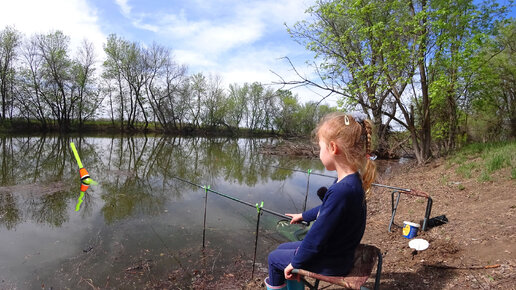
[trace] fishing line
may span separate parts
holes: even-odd
[[[223,197],[227,198],[245,205],[255,208],[255,204],[250,203],[231,196],[218,192],[208,187],[197,184],[182,178],[175,176],[171,177],[176,179],[205,190],[207,192],[211,192]],[[260,209],[263,211],[272,214],[285,219],[292,219],[292,217],[273,211],[269,209],[263,208]],[[309,223],[305,221],[303,221],[300,223],[306,226],[310,224]]]
[[[272,165],[271,166],[271,167],[280,169],[285,170],[299,172],[303,173],[307,173],[307,171],[295,169],[288,168]],[[333,176],[319,173],[311,172],[308,174],[322,176],[324,177],[337,178],[336,176]]]
[[[295,169],[288,168],[277,166],[271,165],[271,167],[277,168],[279,169],[293,171],[295,172],[308,173],[308,175],[314,175],[331,178],[337,178],[337,176],[335,176],[324,174],[319,173],[311,172]],[[408,192],[414,191],[410,189],[409,189],[391,186],[375,183],[370,184],[377,187],[382,187],[390,189],[403,191]]]

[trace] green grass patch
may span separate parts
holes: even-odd
[[[491,180],[491,176],[490,175],[486,170],[482,170],[482,171],[479,177],[478,176],[478,181],[481,182],[486,182]]]
[[[497,170],[499,170],[509,165],[510,165],[510,163],[508,159],[504,156],[500,154],[498,154],[494,156],[486,159],[486,168],[489,173],[491,173]]]
[[[460,165],[456,170],[456,173],[460,175],[464,178],[471,178],[473,169],[475,169],[477,166],[478,165],[474,162],[468,162],[470,163],[465,163]]]
[[[511,179],[516,179],[516,141],[506,141],[508,142],[484,143],[477,143],[469,144],[457,151],[448,158],[448,164],[457,164],[456,173],[460,175],[464,178],[472,178],[475,172],[481,172],[477,180],[482,182],[491,180],[491,174],[505,168],[510,168]]]

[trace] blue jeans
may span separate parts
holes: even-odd
[[[296,242],[289,242],[281,244],[273,251],[269,254],[268,259],[269,280],[270,286],[279,286],[285,283],[284,270],[292,260],[297,250],[301,243],[301,240]]]

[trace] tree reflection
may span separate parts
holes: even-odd
[[[130,136],[106,138],[50,137],[0,137],[0,224],[11,230],[24,219],[57,227],[67,221],[75,206],[79,191],[80,182],[74,157],[69,148],[69,143],[73,140],[88,171],[100,183],[86,192],[80,214],[84,217],[91,215],[94,211],[96,201],[102,200],[104,204],[98,204],[106,222],[111,223],[137,215],[155,215],[163,211],[165,202],[182,199],[185,192],[191,192],[199,189],[174,178],[178,177],[199,184],[215,184],[220,180],[230,183],[252,187],[272,181],[281,181],[290,177],[294,171],[277,168],[284,167],[305,170],[315,163],[311,160],[303,159],[279,158],[258,153],[263,143],[277,142],[273,139],[251,139],[188,137],[162,137]]]
[[[2,192],[0,195],[0,224],[3,224],[9,230],[14,228],[19,222],[21,217],[20,215],[20,211],[17,206],[12,194],[7,192]]]

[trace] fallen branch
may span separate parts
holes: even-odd
[[[462,269],[466,270],[471,269],[488,269],[497,268],[501,266],[501,264],[490,265],[482,266],[466,266],[462,267],[446,265],[438,265],[424,264],[425,267],[435,268],[442,269]]]

